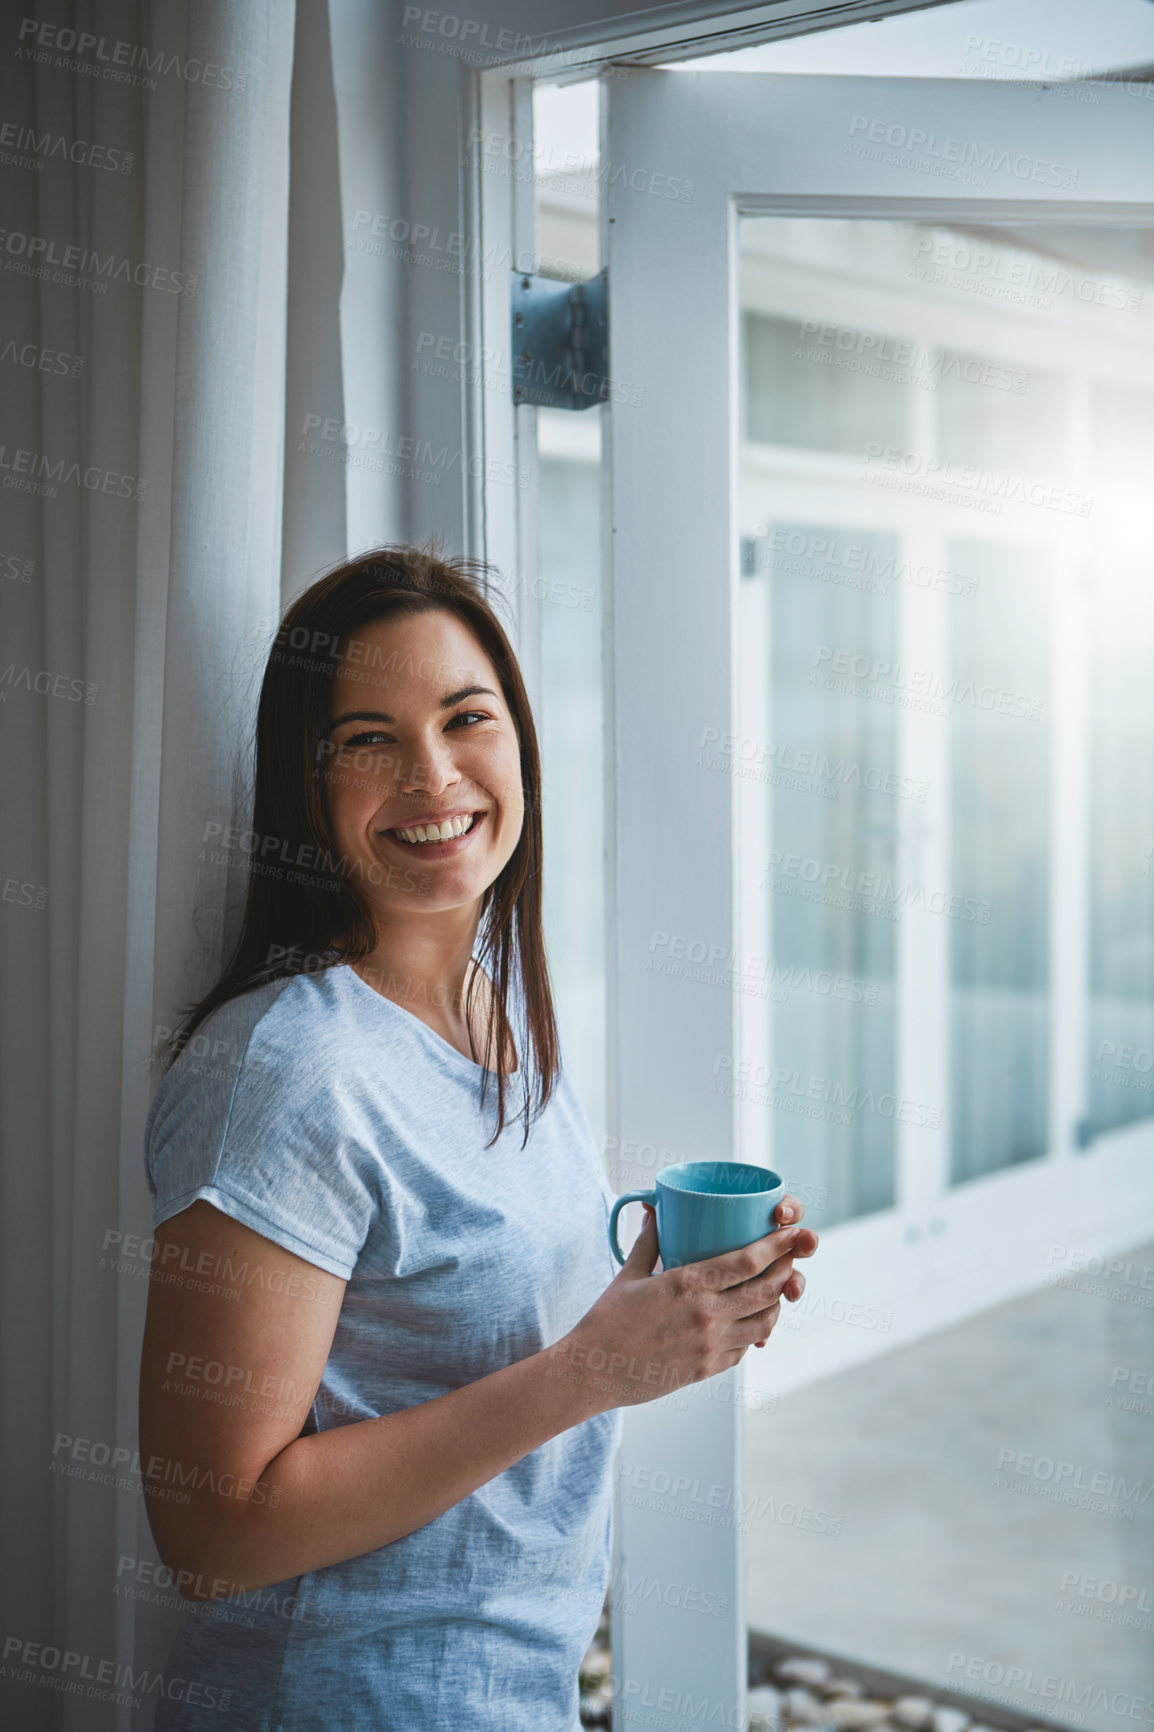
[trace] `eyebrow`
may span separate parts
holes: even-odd
[[[336,718],[330,724],[331,731],[347,723],[361,721],[395,723],[395,718],[383,712],[367,711],[347,712]],[[451,708],[457,703],[470,696],[482,694],[497,698],[498,694],[490,688],[480,685],[469,685],[446,695],[440,700],[439,708],[443,710]]]

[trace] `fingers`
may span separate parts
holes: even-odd
[[[791,1257],[778,1258],[763,1274],[710,1296],[717,1310],[745,1323],[779,1302],[790,1283],[796,1276]]]
[[[782,1227],[800,1223],[804,1216],[805,1210],[799,1199],[791,1193],[786,1193],[777,1207],[775,1213],[775,1219],[778,1226]]]
[[[774,1230],[743,1248],[702,1261],[696,1265],[706,1286],[715,1290],[732,1287],[760,1275],[777,1259],[794,1253],[795,1247],[817,1237],[808,1229],[792,1226]],[[808,1255],[810,1251],[802,1250],[799,1254]]]
[[[782,1289],[782,1297],[792,1302],[799,1301],[805,1291],[806,1283],[804,1274],[794,1270]],[[753,1344],[759,1348],[765,1347],[770,1333],[780,1317],[780,1302],[771,1308],[772,1320],[764,1334]]]
[[[643,1204],[645,1214],[644,1223],[617,1278],[625,1277],[629,1279],[648,1276],[652,1271],[658,1258],[658,1245],[655,1210],[648,1204]]]
[[[774,1304],[756,1316],[745,1318],[742,1335],[730,1344],[717,1370],[725,1372],[740,1364],[751,1347],[765,1347],[782,1313],[780,1304]]]
[[[794,1227],[782,1230],[787,1236],[787,1242],[784,1249],[777,1251],[774,1261],[786,1256],[792,1259],[797,1257],[806,1258],[812,1256],[818,1247],[819,1242],[818,1235],[811,1229],[803,1227]],[[746,1247],[751,1250],[755,1247]]]
[[[714,1290],[735,1288],[768,1276],[770,1269],[787,1258],[791,1268],[794,1257],[811,1257],[819,1245],[817,1235],[810,1229],[797,1226],[778,1230],[742,1249],[699,1264],[704,1284]]]
[[[744,1341],[746,1345],[764,1346],[780,1317],[780,1299],[770,1306],[742,1320],[738,1338]]]
[[[804,1274],[794,1269],[794,1256],[799,1255],[812,1255],[812,1250],[806,1242],[800,1250],[791,1249],[777,1259],[762,1273],[725,1289],[716,1295],[719,1304],[734,1307],[738,1316],[749,1317],[781,1296],[795,1303],[804,1293],[806,1284]],[[816,1240],[816,1236],[805,1229],[801,1238]]]

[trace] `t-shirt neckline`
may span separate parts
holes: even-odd
[[[499,1073],[491,1070],[468,1057],[440,1035],[423,1020],[371,986],[361,978],[350,962],[334,964],[335,969],[346,972],[355,982],[355,987],[398,1014],[436,1044],[437,1049],[471,1072],[491,1076],[496,1080]],[[522,1073],[519,1063],[517,1068],[505,1074],[507,1080],[518,1078]]]

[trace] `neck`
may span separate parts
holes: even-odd
[[[464,1023],[467,992],[476,967],[472,955],[479,919],[479,906],[448,910],[434,917],[407,919],[394,925],[378,923],[378,943],[368,956],[352,964],[365,983],[407,1009],[420,1006],[453,1021]]]

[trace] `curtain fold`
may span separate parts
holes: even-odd
[[[246,794],[238,747],[248,739],[262,659],[280,610],[290,98],[295,0],[158,0],[143,7],[118,0],[58,0],[49,22],[12,19],[0,65],[0,114],[20,131],[2,182],[0,362],[0,782],[5,820],[0,869],[2,1204],[7,1227],[0,1365],[7,1402],[0,1507],[7,1557],[3,1635],[84,1656],[81,1669],[10,1654],[0,1685],[0,1719],[26,1729],[150,1725],[156,1694],[105,1686],[116,1701],[85,1693],[103,1660],[153,1674],[165,1657],[173,1614],[158,1593],[135,1601],[136,1561],[154,1558],[135,1466],[138,1351],[149,1265],[123,1248],[150,1228],[141,1147],[156,1030],[211,979],[227,945],[244,862],[223,869],[201,858],[206,828],[242,819]]]

